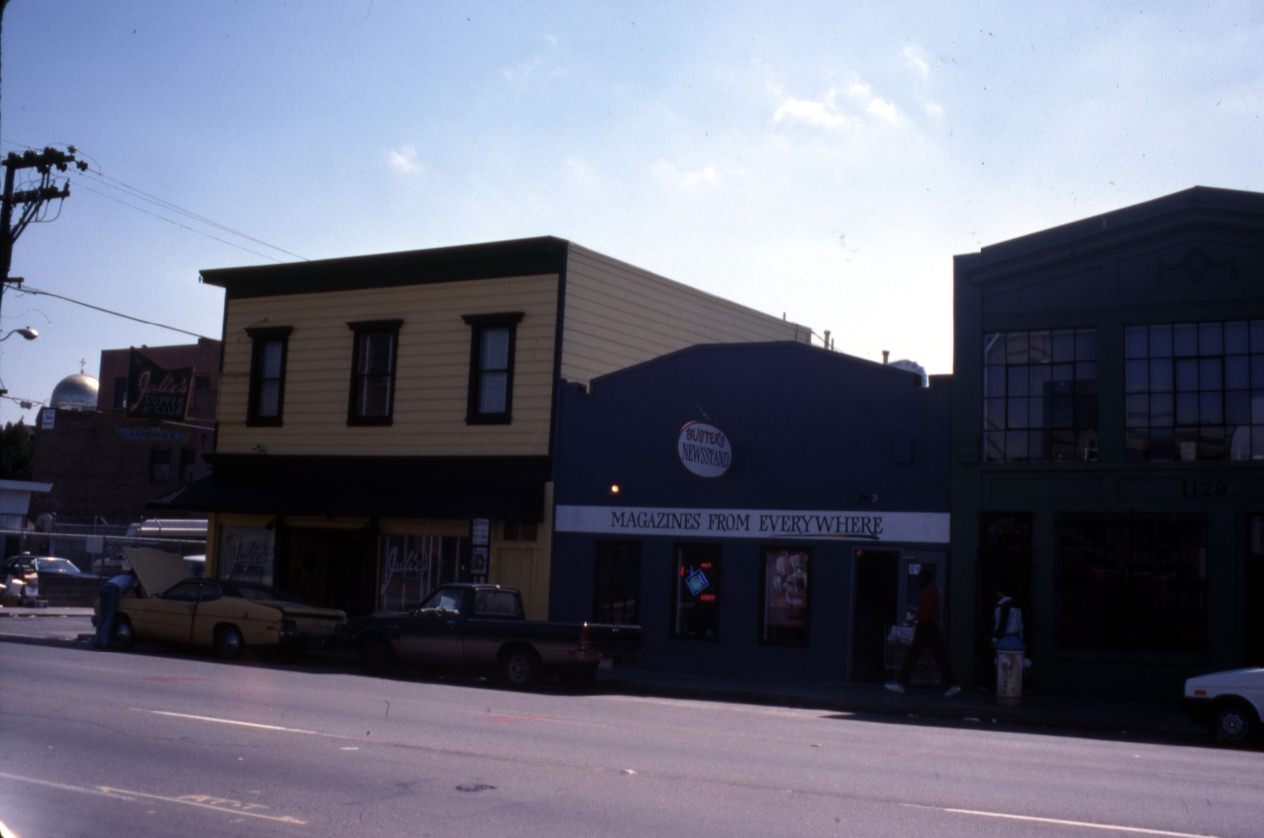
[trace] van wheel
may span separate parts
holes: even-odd
[[[1242,744],[1253,738],[1259,723],[1251,709],[1242,702],[1231,699],[1218,705],[1214,716],[1214,727],[1217,738],[1221,743],[1236,745]]]
[[[380,676],[388,674],[395,668],[397,661],[393,648],[388,640],[384,637],[375,635],[366,638],[359,644],[358,653],[358,659],[361,670],[367,674]]]
[[[218,655],[224,659],[231,660],[240,657],[244,649],[244,640],[239,630],[234,626],[229,625],[219,628],[215,636],[215,648]]]
[[[115,649],[124,650],[130,649],[133,645],[135,640],[133,630],[130,621],[126,616],[118,615],[112,628],[110,641],[110,645]]]
[[[511,648],[502,655],[501,664],[501,674],[508,685],[516,689],[525,689],[533,685],[539,674],[539,660],[534,651],[528,648]]]

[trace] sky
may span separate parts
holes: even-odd
[[[1264,192],[1264,3],[1244,2],[740,2],[405,2],[401,0],[188,0],[9,0],[0,35],[0,152],[73,145],[89,171],[67,175],[71,193],[17,239],[11,273],[26,280],[0,299],[0,334],[31,325],[41,336],[0,342],[0,422],[28,422],[62,377],[84,371],[96,376],[102,349],[169,345],[222,336],[223,290],[199,283],[199,270],[553,235],[831,336],[836,350],[871,360],[912,359],[934,374],[952,372],[952,256],[1008,239],[1200,185]],[[181,330],[145,325],[48,294]]]

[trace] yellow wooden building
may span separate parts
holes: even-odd
[[[257,579],[354,614],[415,603],[440,581],[480,579],[520,587],[532,618],[548,614],[552,455],[567,437],[557,418],[558,389],[697,343],[811,339],[809,329],[682,285],[558,238],[541,238],[307,262],[202,271],[202,281],[225,289],[223,360],[213,474],[166,501],[168,507],[209,513],[208,573]]]

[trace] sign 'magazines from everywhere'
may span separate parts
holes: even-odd
[[[679,432],[677,444],[678,457],[686,469],[695,475],[706,478],[717,478],[727,473],[732,461],[732,448],[726,435],[719,429],[707,423],[692,421],[685,424]]]
[[[728,509],[557,505],[555,527],[558,532],[680,537],[684,536],[734,539],[845,540],[882,542],[946,543],[949,539],[950,514],[946,512],[766,509]]]

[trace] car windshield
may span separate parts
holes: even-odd
[[[34,561],[34,565],[37,572],[46,573],[55,573],[76,574],[80,572],[77,566],[68,560],[60,558],[39,558]]]
[[[422,609],[433,609],[445,611],[461,612],[465,591],[457,589],[439,590],[422,605]]]

